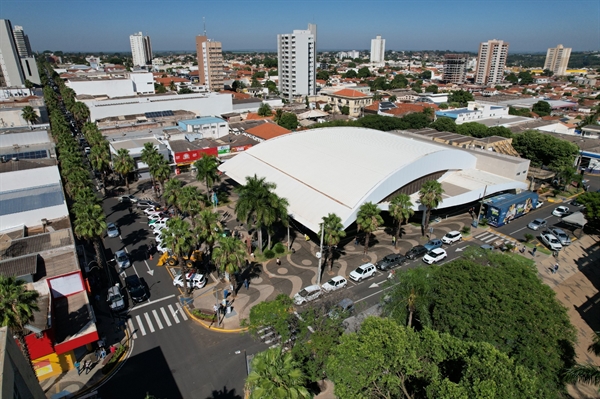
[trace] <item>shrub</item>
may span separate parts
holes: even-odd
[[[120,345],[105,366],[103,366],[102,371],[103,374],[108,374],[116,365],[119,360],[125,353],[127,349],[127,345]]]
[[[461,230],[460,230],[462,234],[466,234],[464,235],[470,234],[470,230],[471,230],[470,226],[463,226]]]
[[[214,320],[216,316],[215,314],[211,314],[205,313],[198,309],[193,309],[192,312],[193,315],[198,318],[202,320],[209,321],[214,321]]]
[[[273,259],[275,256],[274,250],[268,249],[264,251],[263,255],[268,259]]]
[[[283,254],[286,250],[286,249],[282,243],[278,242],[274,247],[273,249],[276,254]]]
[[[534,239],[534,236],[532,234],[528,233],[527,233],[525,234],[524,235],[524,239],[526,243],[527,243]]]
[[[485,218],[483,218],[481,219],[479,224],[482,226],[487,226],[488,222],[489,221]]]

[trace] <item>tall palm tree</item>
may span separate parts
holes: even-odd
[[[205,242],[208,248],[208,253],[212,254],[213,247],[223,232],[223,227],[219,220],[219,215],[211,210],[210,208],[205,208],[199,212],[195,220],[195,227],[194,232],[200,243]]]
[[[150,171],[151,175],[160,183],[161,188],[164,194],[165,188],[165,182],[170,178],[171,172],[171,167],[168,162],[168,161],[163,158],[160,154],[155,165],[154,163]]]
[[[414,213],[413,206],[409,196],[407,194],[401,193],[392,198],[390,202],[389,209],[390,214],[397,223],[397,227],[395,232],[395,236],[394,247],[397,248],[397,244],[400,237],[401,229],[402,224],[408,220]]]
[[[264,208],[264,212],[259,215],[259,216],[267,230],[268,240],[267,248],[271,248],[271,244],[274,224],[281,222],[285,227],[288,223],[288,211],[289,203],[287,199],[280,197],[274,193],[270,193],[268,200],[269,206]]]
[[[363,231],[365,233],[365,237],[364,254],[368,253],[368,247],[369,243],[370,235],[377,230],[379,226],[383,225],[383,220],[380,214],[380,210],[377,205],[371,202],[365,202],[358,210],[356,223],[359,231]]]
[[[163,244],[172,251],[173,254],[177,255],[181,265],[184,279],[184,291],[189,294],[192,288],[188,286],[187,279],[188,268],[186,262],[182,259],[191,253],[192,247],[193,239],[189,223],[179,218],[173,218],[168,220],[165,228],[160,232],[163,239]]]
[[[327,256],[331,257],[330,258],[329,271],[331,271],[333,267],[334,258],[333,253],[333,247],[339,244],[342,238],[346,236],[340,217],[334,213],[329,213],[328,215],[323,217],[320,225],[323,227],[324,241],[329,249],[326,253],[326,257],[323,262],[327,263]]]
[[[92,146],[89,157],[90,163],[94,170],[100,172],[102,179],[103,187],[106,187],[106,173],[110,165],[110,150],[107,142],[106,145],[98,145]]]
[[[179,195],[177,199],[177,205],[179,209],[183,212],[187,212],[189,214],[192,221],[192,228],[195,224],[194,216],[198,214],[202,208],[204,204],[203,198],[197,187],[191,185],[187,185],[181,188]]]
[[[199,160],[194,163],[194,165],[197,170],[197,174],[196,176],[197,180],[205,182],[207,195],[209,195],[213,184],[219,180],[218,167],[219,163],[216,157],[212,155],[203,155]]]
[[[431,323],[430,307],[432,303],[432,295],[431,282],[428,269],[422,268],[417,268],[404,271],[398,278],[396,284],[389,293],[390,298],[383,302],[383,307],[385,314],[400,323],[412,327],[415,320],[418,320],[420,325],[429,327]]]
[[[16,336],[21,350],[33,371],[33,366],[27,345],[25,341],[26,331],[25,326],[34,319],[33,312],[39,310],[37,302],[39,295],[38,291],[27,290],[23,280],[18,280],[14,277],[8,277],[0,274],[0,318],[2,327],[8,327]]]
[[[305,386],[307,379],[299,364],[293,357],[292,352],[284,352],[278,348],[271,348],[259,353],[252,360],[251,372],[246,379],[246,386],[250,392],[250,399],[256,399],[271,398],[276,399],[299,398],[310,398],[311,396]]]
[[[24,106],[26,107],[23,107],[21,116],[26,122],[32,125],[37,121],[39,117],[33,108],[34,107],[28,106]]]
[[[105,214],[101,206],[97,203],[88,203],[76,215],[74,223],[74,233],[80,238],[92,242],[94,246],[96,254],[96,260],[101,269],[103,267],[102,255],[101,248],[101,238],[106,230],[107,226]]]
[[[135,163],[133,159],[130,155],[128,149],[121,148],[113,158],[113,170],[118,173],[125,178],[126,186],[129,194],[129,174],[135,170]]]
[[[163,199],[166,205],[171,205],[176,207],[180,211],[178,207],[179,202],[179,198],[183,185],[182,181],[175,178],[173,179],[169,179],[166,183],[164,187],[163,195]]]
[[[263,248],[262,229],[264,226],[264,221],[269,205],[269,198],[272,192],[276,187],[275,183],[266,182],[265,178],[254,175],[253,177],[247,176],[245,185],[237,187],[236,191],[239,197],[235,207],[236,214],[239,219],[250,225],[252,223],[256,228],[258,233],[259,249],[261,253]]]
[[[421,205],[425,207],[425,218],[422,224],[422,236],[424,236],[427,230],[429,225],[429,221],[432,209],[437,208],[439,204],[442,200],[444,191],[442,187],[441,183],[435,180],[429,180],[424,183],[419,192],[419,201]]]
[[[90,116],[90,112],[89,109],[86,104],[78,101],[76,101],[71,108],[72,110],[73,115],[78,125],[78,126],[82,126],[88,120]]]
[[[600,367],[595,365],[585,364],[578,364],[565,371],[565,381],[572,383],[581,382],[598,386],[600,385]],[[588,348],[588,352],[600,357],[600,332],[594,332],[593,343]]]
[[[158,152],[157,148],[155,147],[154,143],[150,142],[145,142],[143,150],[142,148],[140,160],[148,166],[150,173],[152,181],[153,188],[155,185],[153,170],[159,162],[159,157],[162,157]]]
[[[237,279],[231,279],[231,275],[240,271],[246,259],[246,249],[244,243],[239,239],[229,236],[231,237],[221,237],[218,239],[219,245],[215,247],[211,255],[212,259],[219,268],[220,271],[224,273],[227,279],[233,282],[234,286],[234,292],[237,291]]]

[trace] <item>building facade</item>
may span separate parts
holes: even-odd
[[[370,63],[384,63],[385,47],[385,39],[382,39],[379,34],[376,38],[371,40],[371,44]]]
[[[468,60],[468,55],[464,54],[445,54],[444,56],[443,75],[442,80],[449,83],[464,83],[466,79],[467,66]]]
[[[545,61],[544,68],[551,71],[556,75],[561,76],[565,75],[567,68],[572,48],[565,48],[561,43],[557,47],[548,49]]]
[[[223,89],[223,67],[222,46],[221,42],[214,41],[210,39],[205,35],[196,37],[196,48],[198,60],[199,84],[208,86],[211,91],[219,91]]]
[[[33,55],[32,52],[28,36],[24,32],[23,27],[15,25],[13,29],[13,33],[18,53],[20,57],[30,57]]]
[[[509,43],[507,43],[501,40],[494,39],[480,44],[479,52],[477,62],[477,67],[475,79],[475,84],[486,85],[501,83],[503,80],[503,74],[508,52]]]
[[[149,36],[143,36],[143,32],[139,32],[130,36],[130,43],[133,61],[133,66],[144,66],[152,62],[152,52],[151,47],[150,40]]]
[[[13,33],[13,29],[10,20],[2,19],[0,22],[0,87],[23,87],[25,83],[25,79],[22,68],[21,63]]]
[[[282,96],[290,100],[300,96],[307,96],[314,95],[316,91],[316,61],[317,27],[315,24],[309,24],[307,30],[295,30],[290,34],[281,34],[277,36],[278,48],[278,66],[279,90]]]

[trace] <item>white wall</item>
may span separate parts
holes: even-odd
[[[66,81],[66,85],[74,90],[77,95],[106,95],[110,98],[132,96],[136,94],[133,81],[129,79],[104,79],[96,81],[84,80]]]
[[[133,88],[135,93],[146,94],[155,94],[154,85],[154,81],[153,74],[149,72],[144,73],[133,73],[129,76],[133,82]]]

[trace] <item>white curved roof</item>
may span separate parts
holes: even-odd
[[[296,132],[266,141],[224,162],[219,169],[240,184],[244,184],[246,176],[256,175],[276,184],[275,192],[280,196],[287,198],[290,204],[289,212],[297,220],[315,232],[322,217],[331,212],[340,216],[345,227],[354,221],[359,206],[368,201],[379,202],[397,189],[418,178],[437,171],[475,169],[476,157],[468,152],[448,146],[420,140],[396,134],[363,128],[335,127]]]

